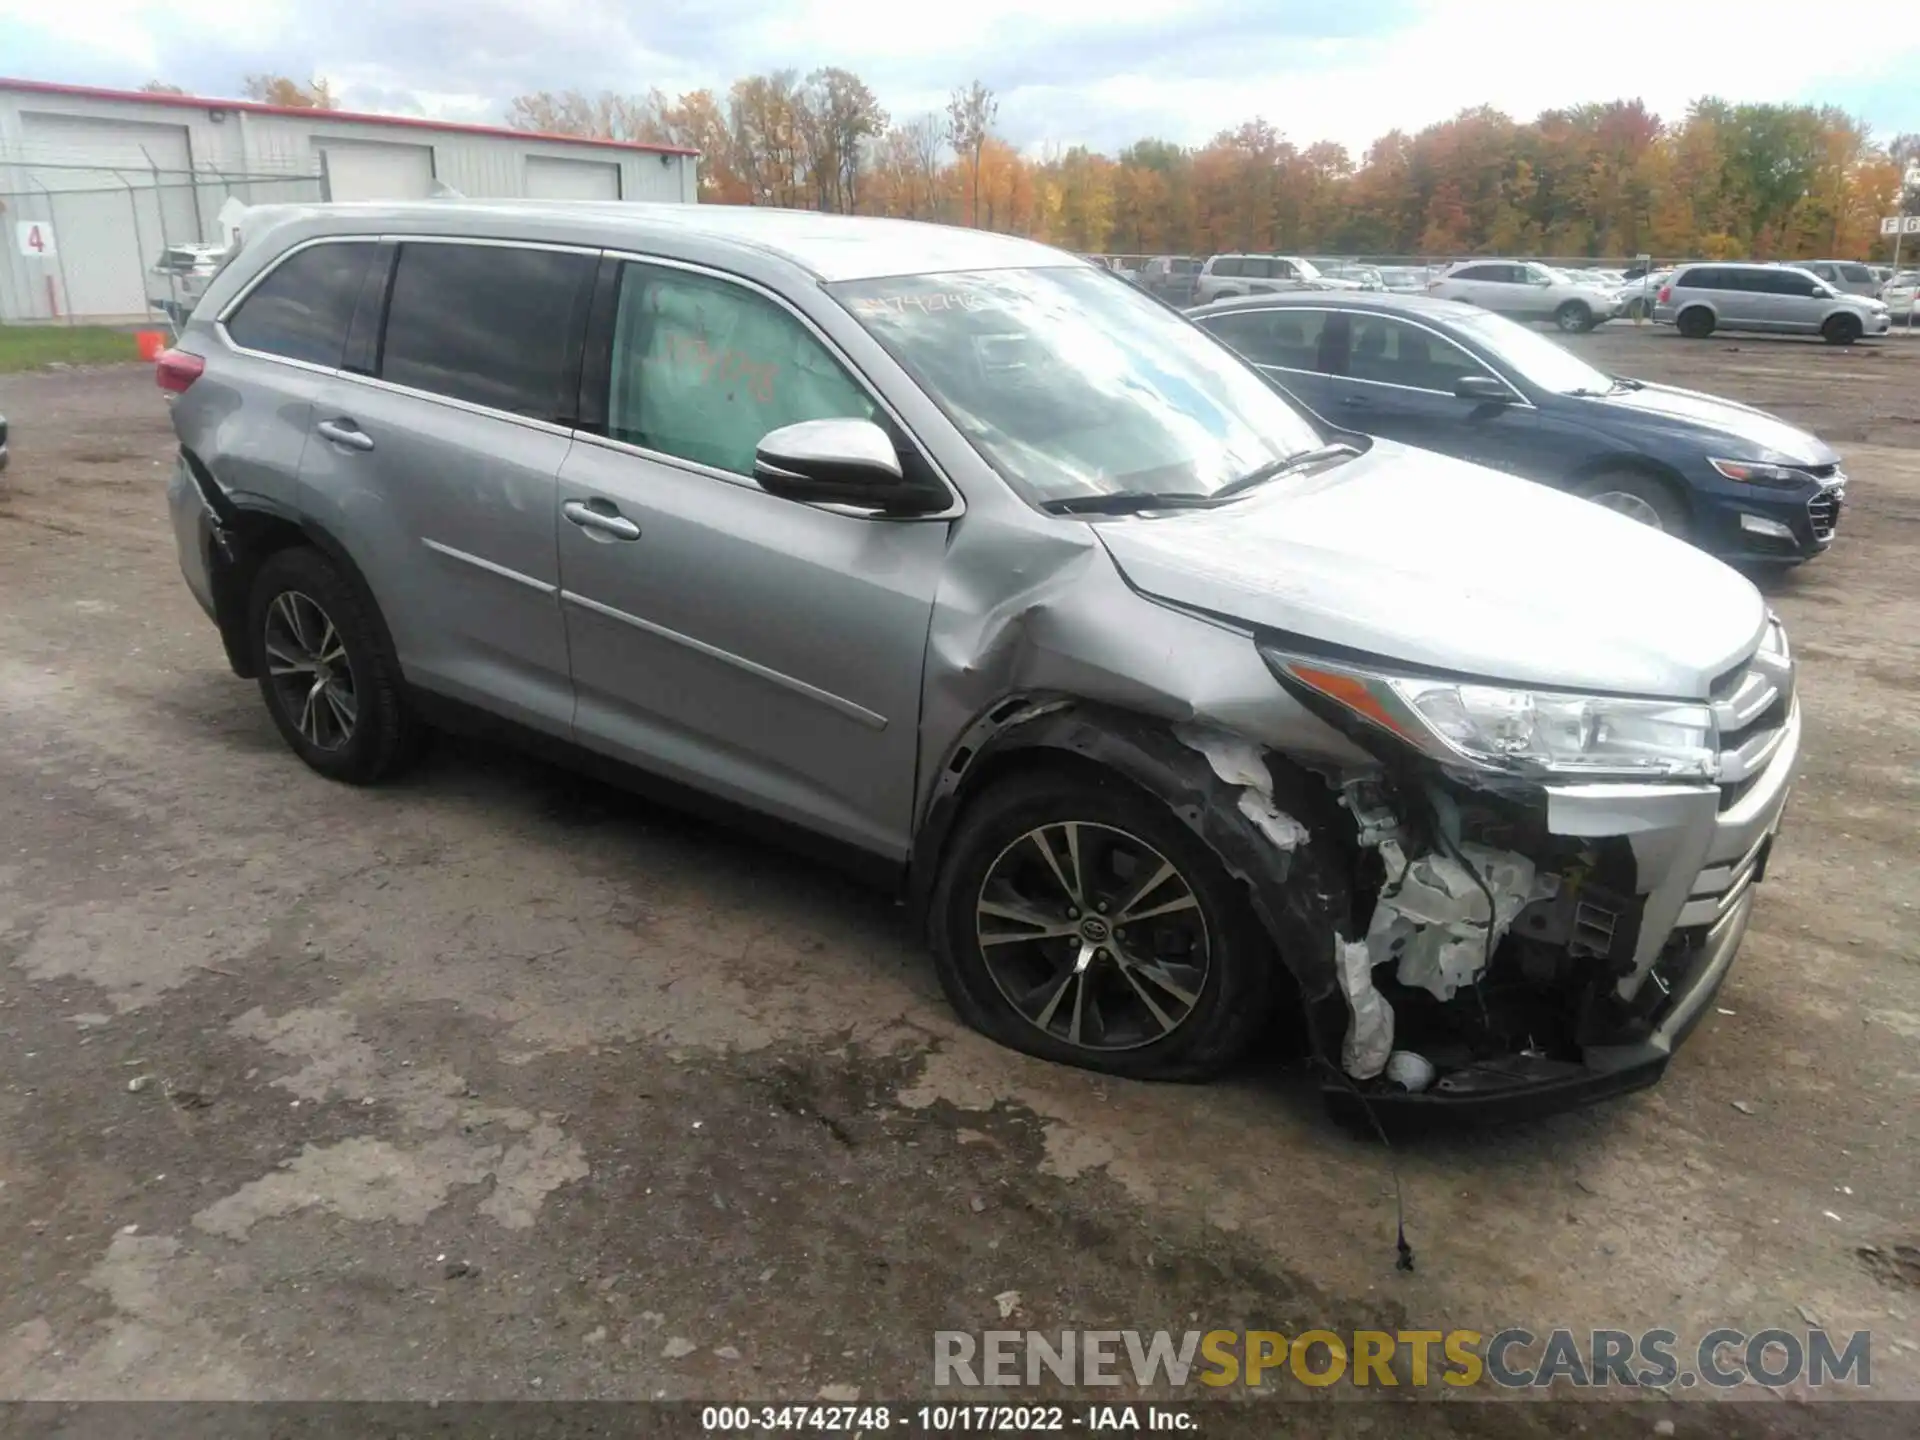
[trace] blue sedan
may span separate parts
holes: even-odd
[[[1821,439],[1760,410],[1708,395],[1604,374],[1542,334],[1469,305],[1424,297],[1366,293],[1263,294],[1190,310],[1189,316],[1338,428],[1390,438],[1556,486],[1676,535],[1730,561],[1800,562],[1831,545],[1844,503],[1846,478],[1836,452]]]

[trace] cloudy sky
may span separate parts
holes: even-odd
[[[1636,95],[1670,118],[1703,89],[1730,99],[1832,102],[1867,120],[1880,137],[1920,129],[1920,14],[1910,0],[1854,0],[1833,12],[1715,0],[1667,0],[1645,7],[1557,3],[1553,0],[973,0],[923,7],[878,0],[216,0],[0,0],[0,75],[132,88],[158,77],[200,94],[231,95],[249,71],[326,76],[348,107],[492,121],[515,94],[538,89],[681,92],[769,69],[839,64],[861,74],[897,118],[940,107],[949,88],[978,77],[1001,95],[1000,132],[1023,148],[1084,143],[1111,151],[1145,134],[1194,144],[1243,119],[1262,115],[1299,144],[1332,138],[1356,152],[1389,127],[1414,128],[1487,102],[1524,119],[1547,107]],[[1644,21],[1603,20],[1641,9]]]

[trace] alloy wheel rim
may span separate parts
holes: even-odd
[[[1625,492],[1603,492],[1592,497],[1593,502],[1603,507],[1658,530],[1665,530],[1659,514],[1654,506],[1641,496]]]
[[[303,592],[285,591],[275,596],[267,611],[265,638],[269,676],[283,709],[302,737],[319,751],[336,752],[351,741],[357,725],[357,695],[351,662],[342,637],[322,606]]]
[[[986,969],[1001,994],[1028,1024],[1054,1039],[1084,1050],[1107,1053],[1137,1049],[1168,1038],[1189,1020],[1209,979],[1211,951],[1205,916],[1192,884],[1154,846],[1124,830],[1092,822],[1064,821],[1035,827],[1006,846],[987,869],[976,900],[976,938]]]

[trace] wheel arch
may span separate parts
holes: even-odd
[[[1178,737],[1173,725],[1160,718],[1055,694],[1011,694],[982,712],[948,751],[918,827],[908,868],[907,896],[917,926],[930,923],[929,903],[961,817],[976,799],[1014,775],[1065,771],[1122,783],[1166,805],[1246,890],[1253,913],[1298,989],[1318,1053],[1336,1056],[1347,1019],[1334,962],[1335,940],[1354,938],[1352,878],[1355,861],[1352,828],[1327,782],[1263,748],[1272,780],[1274,807],[1301,823],[1309,838],[1291,848],[1280,848],[1239,808],[1244,789],[1221,779],[1204,753]]]
[[[234,493],[219,486],[205,463],[190,448],[182,446],[182,458],[206,500],[215,525],[215,543],[210,547],[209,578],[215,609],[215,619],[230,666],[239,678],[256,678],[251,646],[247,638],[248,606],[254,581],[262,564],[275,553],[302,545],[318,550],[342,571],[371,612],[389,654],[393,653],[392,638],[381,609],[366,578],[344,545],[323,526],[266,496]]]
[[[1683,317],[1693,311],[1702,311],[1710,318],[1713,328],[1718,329],[1721,324],[1721,318],[1714,303],[1703,299],[1689,299],[1675,308],[1674,315],[1674,323],[1677,329]]]
[[[1598,455],[1584,462],[1568,476],[1568,487],[1575,490],[1603,474],[1612,473],[1630,474],[1659,482],[1671,492],[1691,523],[1699,518],[1691,488],[1676,468],[1652,456],[1637,452],[1613,452]]]

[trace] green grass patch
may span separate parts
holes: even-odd
[[[137,361],[137,344],[131,333],[104,326],[26,325],[0,325],[0,372],[32,370],[56,363],[82,365]]]

